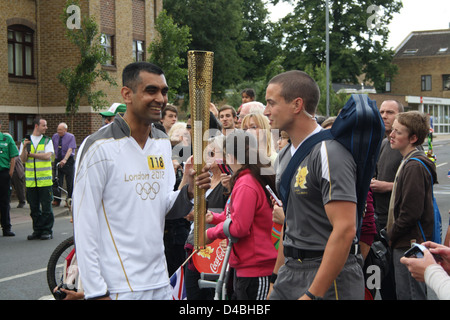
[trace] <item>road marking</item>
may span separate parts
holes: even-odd
[[[445,163],[442,163],[438,165],[436,165],[436,167],[440,167],[448,164],[448,162],[443,162]]]
[[[40,269],[24,273],[13,276],[8,277],[0,279],[0,283],[12,280],[23,277],[31,275],[42,272],[47,271],[47,268],[43,268],[41,269]]]
[[[24,273],[8,277],[0,279],[0,283],[24,277],[42,272],[46,272],[47,270],[47,268],[43,268],[41,269],[40,269]],[[59,264],[61,265],[57,265],[56,268],[63,267],[63,264]]]

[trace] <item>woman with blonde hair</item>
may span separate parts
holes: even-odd
[[[271,129],[269,122],[266,116],[260,113],[251,113],[246,115],[242,121],[241,128],[242,130],[247,131],[256,137],[258,142],[258,152],[265,152],[265,156],[271,160],[271,164],[273,165],[277,156],[277,153],[275,149],[275,145],[272,138]]]

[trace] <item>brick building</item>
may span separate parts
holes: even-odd
[[[393,98],[398,100],[408,107],[409,110],[418,110],[429,114],[433,122],[434,130],[435,134],[446,134],[450,133],[450,29],[443,30],[423,31],[412,32],[397,48],[392,62],[398,66],[398,74],[392,79],[387,79],[385,93],[370,96],[377,101],[377,105],[380,105],[383,100]]]
[[[74,133],[78,144],[88,135],[97,130],[102,125],[102,118],[86,101],[82,101],[78,113],[72,122],[65,114],[66,89],[58,82],[57,76],[63,68],[74,66],[78,63],[79,55],[76,48],[65,37],[66,28],[60,17],[65,7],[66,0],[1,0],[0,5],[0,70],[4,70],[0,74],[0,119],[3,123],[2,131],[9,131],[17,142],[33,131],[32,120],[38,114],[44,117],[48,123],[47,135],[52,136],[56,131],[57,125],[64,120],[69,126],[69,132]],[[121,102],[120,91],[122,70],[130,62],[146,59],[146,49],[156,34],[154,23],[158,14],[162,9],[162,0],[80,0],[81,16],[88,15],[96,19],[102,38],[102,45],[114,58],[104,67],[117,82],[118,87],[110,87],[107,83],[97,82],[95,89],[102,89],[107,95],[108,104],[105,109],[115,102]]]

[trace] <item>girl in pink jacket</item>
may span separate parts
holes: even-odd
[[[270,194],[265,190],[265,185],[269,185],[274,190],[275,176],[270,164],[270,159],[264,157],[258,152],[256,139],[250,134],[238,130],[227,136],[224,147],[226,161],[234,172],[230,182],[231,192],[224,211],[220,214],[209,212],[207,216],[207,223],[217,224],[206,231],[207,242],[211,242],[217,239],[226,239],[223,229],[223,223],[229,217],[232,221],[230,228],[230,235],[240,240],[233,244],[229,264],[235,271],[234,282],[233,286],[235,298],[239,300],[261,300],[266,299],[269,287],[269,281],[277,256],[277,252],[271,240],[271,234],[273,222],[272,217],[273,208],[271,203]]]

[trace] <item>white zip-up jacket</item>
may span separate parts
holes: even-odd
[[[175,176],[171,158],[172,153],[169,139],[163,132],[153,127],[143,150],[130,134],[130,128],[124,119],[118,115],[113,123],[86,138],[79,150],[76,161],[76,172],[73,196],[73,209],[75,242],[81,278],[87,299],[104,295],[108,290],[113,293],[150,290],[167,286],[169,282],[164,252],[163,237],[165,218],[179,218],[188,214],[192,206],[188,198],[186,185],[181,191],[174,192]]]

